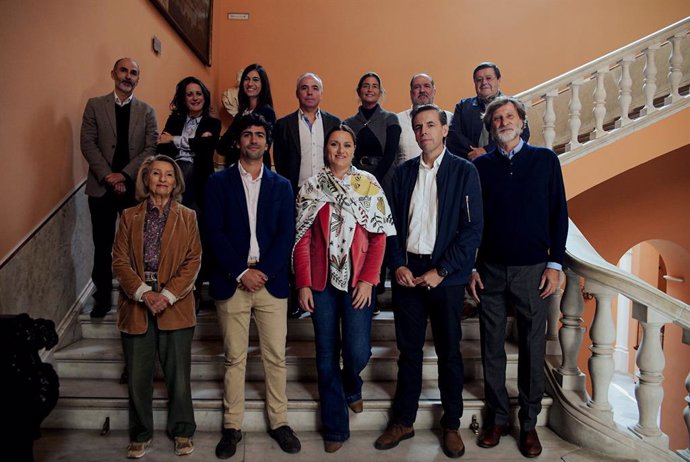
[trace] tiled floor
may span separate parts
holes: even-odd
[[[284,454],[266,433],[246,433],[239,445],[237,453],[229,461],[234,462],[275,462],[358,461],[375,460],[379,462],[420,462],[449,460],[440,450],[438,433],[428,430],[418,430],[414,438],[403,442],[397,447],[387,451],[379,451],[372,447],[378,434],[371,432],[356,432],[340,451],[330,455],[323,451],[323,441],[318,433],[301,433],[302,451],[296,455]],[[115,431],[103,437],[96,432],[80,430],[46,430],[34,446],[35,462],[105,462],[126,460],[127,433],[123,431]],[[543,462],[559,461],[574,462],[615,461],[598,454],[584,450],[564,441],[547,428],[540,426],[538,430],[544,450],[538,461]],[[519,452],[514,438],[509,436],[503,438],[499,446],[491,449],[481,449],[475,443],[475,435],[469,430],[462,430],[461,434],[466,445],[466,452],[461,461],[526,461]],[[185,462],[216,460],[214,450],[219,438],[220,433],[196,433],[194,453],[178,460]],[[141,461],[158,462],[175,460],[172,443],[163,432],[156,432],[152,446]]]

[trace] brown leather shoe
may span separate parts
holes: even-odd
[[[324,445],[325,452],[329,453],[333,453],[337,451],[341,448],[342,448],[343,444],[342,442],[326,441],[325,440]]]
[[[452,458],[458,458],[462,456],[465,452],[465,447],[461,437],[456,429],[443,429],[443,434],[442,447],[443,451],[447,457]]]
[[[389,425],[382,435],[376,440],[374,445],[376,449],[383,450],[391,449],[399,444],[399,442],[413,437],[415,435],[413,426],[407,427],[400,424],[395,423]]]
[[[487,429],[483,432],[482,436],[478,438],[477,443],[479,447],[486,448],[490,448],[494,447],[499,444],[501,436],[506,436],[509,432],[509,425],[493,425]]]
[[[535,429],[528,431],[521,431],[520,434],[518,446],[522,455],[528,458],[533,458],[539,456],[542,452],[542,447],[539,440],[537,433]]]
[[[355,401],[348,404],[349,408],[355,413],[362,413],[363,411],[363,400],[359,400]]]

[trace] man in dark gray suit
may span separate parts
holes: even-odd
[[[89,165],[86,187],[91,217],[94,248],[94,259],[92,277],[96,290],[94,294],[95,305],[90,317],[103,318],[110,309],[112,285],[112,258],[111,253],[118,214],[126,208],[136,204],[134,196],[134,181],[139,167],[144,158],[155,154],[158,132],[155,111],[151,106],[133,97],[133,92],[139,82],[140,72],[138,64],[130,58],[121,58],[115,62],[111,74],[114,84],[114,92],[89,99],[84,111],[81,129],[81,150]]]
[[[319,105],[323,94],[323,83],[318,75],[308,72],[297,78],[296,93],[299,103],[299,109],[277,121],[274,130],[274,150],[273,155],[276,172],[290,180],[295,195],[304,181],[315,174],[324,166],[323,157],[324,136],[334,127],[338,126],[341,121],[338,117],[320,109]]]

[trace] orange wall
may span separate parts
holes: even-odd
[[[690,168],[690,143],[685,146],[627,171],[584,192],[569,200],[568,205],[571,218],[601,255],[610,262],[616,263],[625,251],[639,243],[647,241],[653,248],[648,253],[661,256],[669,274],[686,278],[684,283],[667,283],[667,293],[690,304],[690,195],[690,184],[687,179]],[[670,436],[671,447],[675,449],[687,447],[687,432],[682,417],[687,392],[684,386],[690,362],[690,346],[681,343],[681,329],[673,325],[666,325],[664,345],[666,364],[664,371],[664,399],[661,412],[661,429]],[[652,264],[636,270],[638,274],[656,287],[659,257],[645,259]],[[584,315],[585,326],[590,327],[593,313],[593,303],[587,303]],[[580,357],[580,367],[585,368],[589,354],[585,346]],[[638,322],[632,321],[630,325],[633,330]],[[587,335],[584,345],[589,345],[590,341]],[[687,128],[682,134],[687,137]]]
[[[142,71],[140,83],[135,92],[136,96],[153,105],[158,114],[159,126],[164,124],[176,82],[186,75],[193,74],[215,87],[215,78],[210,69],[203,65],[181,40],[148,0],[121,0],[117,2],[94,0],[70,0],[58,1],[22,0],[11,5],[4,1],[0,18],[0,56],[3,67],[0,77],[0,138],[3,144],[0,154],[0,196],[4,199],[0,204],[0,262],[38,225],[44,221],[52,210],[85,178],[87,167],[79,148],[79,135],[82,112],[87,99],[114,90],[109,71],[117,58],[130,55],[138,61]],[[162,40],[163,50],[161,57],[155,56],[150,47],[153,34]]]
[[[381,75],[388,95],[383,105],[396,113],[409,107],[409,79],[415,72],[430,72],[434,77],[438,87],[437,103],[450,110],[459,99],[473,94],[471,71],[480,61],[491,60],[498,62],[504,74],[504,88],[509,94],[525,90],[656,31],[689,15],[687,0],[577,0],[548,0],[479,2],[470,0],[439,0],[428,2],[413,0],[364,0],[336,1],[316,0],[270,1],[214,0],[218,12],[214,40],[221,65],[216,93],[234,84],[236,71],[249,63],[258,62],[267,68],[272,85],[276,109],[279,117],[295,110],[294,86],[296,77],[309,69],[320,74],[325,82],[324,108],[343,117],[353,114],[357,107],[355,88],[359,75],[373,69]],[[226,18],[228,12],[245,12],[251,15],[249,21],[231,21]]]
[[[437,102],[450,110],[459,98],[473,94],[470,73],[476,63],[488,59],[498,61],[504,72],[504,88],[509,94],[524,90],[688,16],[687,0],[606,0],[506,2],[481,3],[468,0],[449,0],[423,3],[407,0],[333,2],[328,0],[261,0],[249,3],[238,0],[214,0],[213,67],[206,69],[147,0],[123,0],[116,2],[92,0],[66,0],[58,2],[23,0],[3,9],[0,19],[0,56],[5,67],[0,75],[0,136],[4,143],[0,155],[0,197],[11,198],[0,205],[0,262],[38,226],[71,190],[85,178],[86,168],[77,144],[80,120],[86,99],[112,89],[108,71],[117,57],[131,54],[142,67],[142,79],[136,95],[155,106],[162,126],[176,81],[191,73],[207,81],[214,95],[214,105],[220,108],[220,92],[234,83],[236,70],[256,60],[267,66],[273,86],[277,114],[283,115],[295,109],[294,82],[298,74],[310,69],[323,75],[326,88],[324,107],[344,117],[356,112],[357,102],[354,88],[359,75],[372,68],[382,75],[389,95],[384,105],[395,112],[409,105],[408,82],[412,73],[424,71],[434,74],[439,90]],[[163,54],[156,58],[149,46],[154,33],[163,41]],[[227,12],[250,12],[250,21],[228,21]]]

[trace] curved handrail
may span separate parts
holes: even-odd
[[[667,27],[611,52],[601,57],[583,65],[567,73],[554,78],[528,90],[515,95],[515,97],[525,102],[530,101],[536,98],[540,98],[549,91],[555,89],[559,89],[567,86],[573,81],[579,78],[586,78],[595,73],[598,69],[610,65],[613,60],[615,63],[627,55],[635,55],[643,51],[650,43],[664,41],[668,40],[672,36],[679,33],[688,33],[688,28],[690,25],[690,17],[685,18]]]
[[[668,295],[637,277],[620,269],[607,261],[596,251],[574,223],[570,219],[564,265],[589,281],[595,282],[625,296],[634,301],[642,304],[653,310],[657,311],[668,317],[675,324],[685,329],[690,329],[690,305]]]

